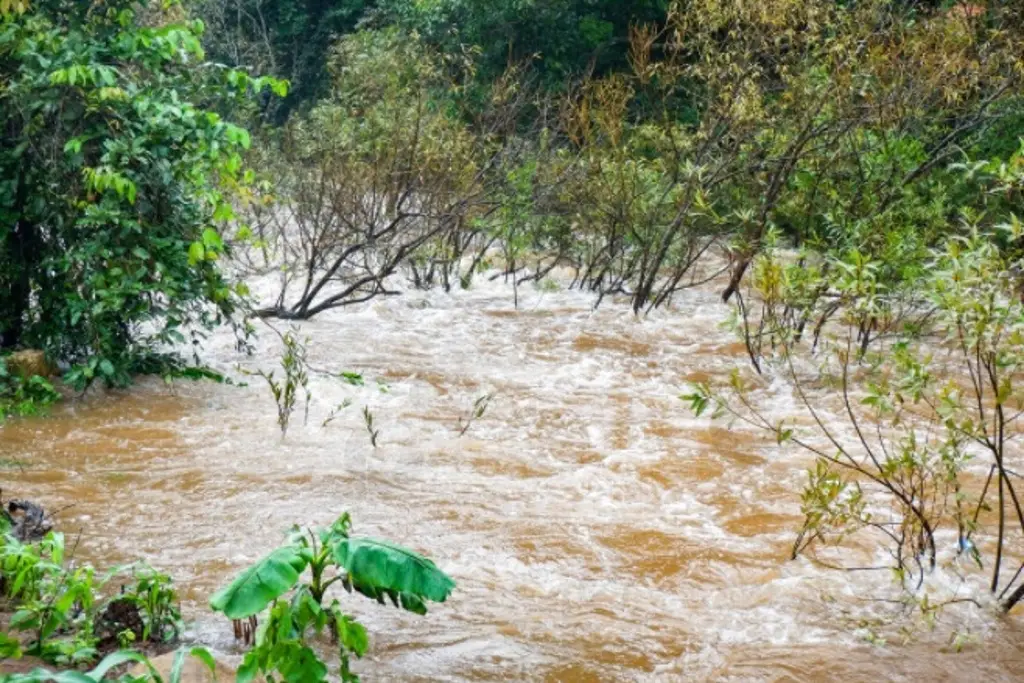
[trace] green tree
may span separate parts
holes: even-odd
[[[631,2],[612,0],[514,0],[510,2],[481,2],[477,0],[381,0],[376,19],[397,22],[422,34],[428,41],[451,52],[474,47],[480,51],[480,76],[489,80],[500,75],[508,63],[516,63],[528,58],[536,58],[543,77],[551,87],[563,87],[567,79],[589,70],[598,74],[626,67],[630,26],[648,23],[665,23],[670,3],[666,0],[638,0]]]
[[[327,94],[331,83],[327,60],[332,42],[361,28],[387,29],[397,27],[419,35],[432,47],[451,56],[472,56],[481,85],[499,78],[508,64],[534,59],[545,85],[556,90],[564,87],[568,80],[589,70],[599,74],[627,67],[629,27],[647,23],[665,24],[669,0],[639,0],[627,3],[616,0],[515,0],[511,2],[457,0],[197,0],[196,12],[211,28],[204,41],[213,57],[233,66],[254,69],[290,80],[292,87],[287,98],[265,107],[266,119],[282,123],[293,111]]]
[[[330,84],[327,63],[331,45],[338,37],[354,31],[366,12],[376,4],[374,0],[195,0],[195,13],[210,27],[204,35],[204,42],[212,57],[234,67],[257,71],[288,79],[290,83],[289,93],[283,100],[264,100],[264,114],[268,120],[283,122],[292,111],[327,94]]]
[[[224,320],[235,311],[238,292],[230,287],[217,267],[225,245],[217,227],[233,217],[228,195],[244,181],[241,154],[250,142],[246,131],[222,119],[212,108],[269,87],[283,94],[284,84],[268,79],[255,79],[236,71],[203,67],[202,23],[181,20],[181,8],[171,1],[153,9],[138,0],[113,0],[94,4],[61,0],[5,0],[0,3],[0,222],[5,228],[0,236],[0,332],[4,349],[32,345],[73,366],[67,379],[80,386],[99,378],[110,384],[127,384],[140,359],[156,345],[184,341],[183,328],[200,329]]]

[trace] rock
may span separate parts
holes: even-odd
[[[43,351],[39,350],[28,349],[14,352],[4,359],[8,369],[12,374],[16,374],[26,378],[36,375],[47,377],[56,374],[56,370],[47,360]]]
[[[4,515],[11,528],[11,533],[14,537],[23,542],[32,542],[42,539],[52,528],[44,509],[40,505],[24,500],[10,500],[6,511],[0,510],[0,514]]]
[[[203,662],[195,657],[187,654],[180,678],[181,683],[234,683],[236,676],[236,669],[225,664],[215,659],[216,669],[215,676]],[[170,680],[170,673],[177,653],[173,651],[150,659],[153,666],[159,673],[162,679],[166,682]],[[131,676],[140,676],[148,673],[148,669],[144,665],[140,664],[133,667],[130,671]]]

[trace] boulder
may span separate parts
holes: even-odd
[[[4,358],[9,372],[26,378],[36,375],[47,377],[57,374],[55,369],[47,360],[43,351],[39,350],[28,349],[15,352]]]
[[[0,516],[3,516],[10,527],[10,533],[21,542],[26,543],[40,540],[53,528],[43,508],[38,504],[25,500],[10,500],[6,512],[0,507]]]

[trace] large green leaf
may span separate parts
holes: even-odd
[[[385,541],[368,538],[343,538],[333,545],[332,550],[335,561],[346,570],[353,585],[402,593],[443,603],[455,587],[455,582],[430,560],[408,549]]]
[[[297,583],[300,573],[305,569],[307,561],[300,552],[301,548],[294,546],[286,546],[277,549],[238,576],[231,584],[217,592],[210,600],[210,605],[213,610],[223,612],[229,619],[241,619],[257,614],[273,601],[288,591]]]
[[[19,659],[22,655],[22,651],[20,641],[16,638],[11,636],[6,633],[0,632],[0,660],[11,659]]]
[[[96,683],[102,680],[112,668],[131,662],[142,663],[148,667],[151,677],[159,683],[160,679],[158,674],[146,656],[137,652],[124,650],[111,653],[104,658],[93,670],[86,673],[72,670],[52,672],[44,668],[36,668],[25,674],[14,674],[4,678],[7,683],[47,683],[51,681],[55,683]]]
[[[94,681],[101,681],[111,669],[129,662],[140,663],[145,664],[151,673],[156,672],[146,656],[138,652],[127,650],[120,650],[112,653],[108,655],[91,671],[87,673],[88,678]]]
[[[52,672],[44,668],[39,667],[32,670],[26,673],[16,674],[12,674],[4,678],[6,683],[46,683],[52,681],[56,683],[96,683],[93,679],[81,672],[77,671],[66,671]]]

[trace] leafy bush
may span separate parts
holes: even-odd
[[[1024,409],[1024,390],[1019,380],[1024,364],[1024,305],[1020,293],[1018,262],[998,245],[1024,238],[1024,227],[1014,216],[989,231],[972,224],[931,251],[927,265],[912,283],[926,308],[917,324],[892,329],[868,350],[861,344],[862,310],[870,309],[877,289],[863,286],[864,276],[843,278],[832,283],[848,312],[822,333],[817,360],[803,353],[788,330],[772,330],[779,343],[765,361],[792,383],[795,399],[809,420],[773,420],[754,398],[760,384],[735,372],[728,386],[716,389],[703,384],[684,397],[698,415],[709,409],[771,434],[779,444],[792,444],[816,458],[801,500],[805,521],[793,549],[793,557],[803,553],[832,567],[848,567],[855,542],[884,550],[889,561],[858,568],[892,572],[907,593],[927,601],[917,593],[942,558],[941,542],[956,543],[950,567],[966,581],[986,570],[991,597],[1007,612],[1024,598],[1019,552],[1009,538],[1024,531],[1024,510],[1018,477],[1020,451],[1012,447]]]
[[[45,350],[51,358],[73,364],[66,379],[79,388],[97,379],[116,386],[130,382],[133,357],[153,344],[185,341],[181,329],[193,324],[200,328],[226,320],[234,313],[239,295],[218,272],[218,260],[226,250],[217,227],[233,216],[228,194],[244,180],[240,155],[249,145],[249,134],[203,106],[233,100],[271,87],[283,93],[283,84],[231,71],[205,68],[199,41],[201,23],[179,21],[172,12],[144,12],[150,4],[135,0],[117,0],[97,6],[53,0],[36,0],[13,7],[0,6],[0,197],[0,222],[12,227],[0,236],[0,347],[31,345]]]
[[[157,571],[146,565],[137,565],[132,568],[132,576],[134,583],[122,591],[119,599],[132,601],[141,613],[144,625],[142,640],[158,643],[174,642],[180,633],[182,623],[177,594],[170,576]]]
[[[11,633],[24,633],[30,638],[25,652],[58,664],[76,664],[92,660],[97,654],[92,618],[97,600],[96,591],[102,584],[91,567],[70,569],[65,566],[64,534],[50,532],[39,544],[22,543],[8,536],[0,549],[0,564],[4,595],[16,607],[8,624]],[[22,648],[13,641],[9,644],[18,656]]]
[[[0,356],[0,419],[10,415],[24,416],[37,414],[53,403],[60,399],[60,395],[46,378],[36,375],[24,377],[19,374],[10,372],[4,359]]]
[[[181,621],[177,598],[169,576],[144,565],[131,566],[133,583],[122,587],[120,594],[106,600],[102,596],[103,589],[122,572],[121,568],[100,577],[90,565],[74,567],[66,556],[64,534],[51,532],[37,543],[22,542],[7,533],[0,548],[0,589],[12,614],[2,641],[7,657],[19,657],[23,652],[56,664],[75,666],[93,661],[98,656],[100,648],[108,648],[122,640],[161,643],[173,642],[180,631]]]

